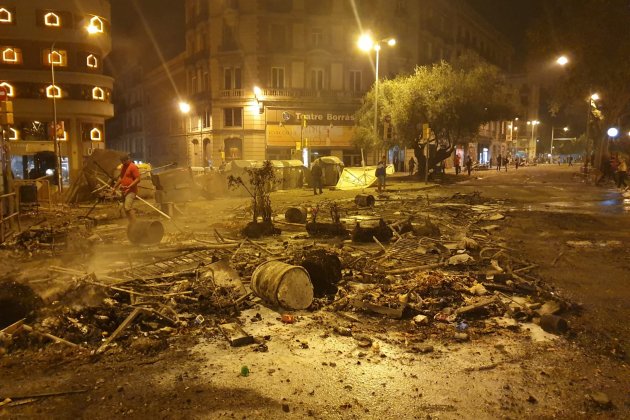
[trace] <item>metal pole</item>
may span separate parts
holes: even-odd
[[[554,141],[555,127],[552,126],[551,146],[550,150],[551,158],[551,162],[549,163],[553,164],[553,158],[554,154],[553,147]]]
[[[586,155],[584,165],[584,171],[585,175],[588,175],[588,166],[590,158],[590,117],[592,102],[592,95],[589,90],[589,96],[587,105],[587,110],[586,129],[585,133],[586,141]]]
[[[375,46],[376,55],[375,64],[375,95],[374,118],[374,128],[375,142],[378,143],[378,108],[379,86],[379,59],[380,43]],[[378,159],[378,156],[375,157]]]
[[[62,170],[61,160],[62,160],[60,144],[57,133],[57,114],[56,97],[57,89],[55,81],[55,71],[54,56],[53,54],[56,42],[52,43],[49,58],[51,66],[52,91],[53,107],[53,138],[56,155],[56,165],[58,189],[59,193],[63,193]]]

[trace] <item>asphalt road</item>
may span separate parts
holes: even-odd
[[[454,191],[480,191],[484,195],[505,201],[509,216],[501,234],[529,260],[539,264],[538,275],[558,287],[560,291],[583,305],[582,314],[572,318],[576,339],[591,350],[625,360],[630,354],[630,245],[630,195],[626,198],[612,185],[600,187],[584,183],[578,175],[579,168],[553,165],[543,165],[498,172],[494,170],[475,173],[471,178],[445,188]]]

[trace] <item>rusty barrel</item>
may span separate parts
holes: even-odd
[[[136,244],[151,245],[160,243],[164,235],[164,227],[160,221],[137,221],[128,225],[127,232],[127,236],[130,242]]]
[[[308,273],[303,267],[290,265],[279,261],[268,261],[258,266],[252,275],[251,284],[251,288],[256,295],[268,303],[288,309],[299,310],[306,309],[311,305],[314,295],[313,286]]]
[[[375,198],[373,195],[365,194],[360,194],[355,197],[355,204],[360,207],[370,207],[374,206],[375,202]]]
[[[286,210],[285,215],[285,221],[292,223],[305,223],[307,220],[307,209],[302,207],[291,207]]]
[[[563,318],[559,316],[547,314],[541,317],[540,321],[540,325],[543,330],[549,333],[556,334],[562,334],[566,333],[569,329],[569,325],[567,321]]]

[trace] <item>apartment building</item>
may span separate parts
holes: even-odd
[[[44,151],[55,152],[55,134],[59,140],[64,178],[72,180],[81,169],[85,158],[95,149],[104,147],[106,133],[104,127],[105,120],[113,116],[113,107],[110,100],[113,80],[103,74],[103,60],[111,50],[110,4],[108,0],[83,0],[79,2],[72,0],[0,0],[0,85],[6,89],[13,104],[15,123],[9,127],[8,137],[13,171],[17,178],[27,177],[33,163],[33,154]]]

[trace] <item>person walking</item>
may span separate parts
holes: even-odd
[[[520,165],[520,157],[517,156],[514,161],[515,163],[515,168],[517,171]]]
[[[569,156],[568,159],[568,166],[573,166],[573,156]]]
[[[378,164],[375,173],[376,178],[377,176],[377,183],[378,181],[377,188],[379,193],[385,190],[386,174],[386,159],[384,155],[381,160]]]
[[[455,174],[458,175],[461,171],[461,160],[459,154],[455,153],[454,160]]]
[[[626,181],[628,173],[628,168],[626,160],[624,157],[620,157],[622,158],[619,158],[619,163],[617,167],[617,186],[618,188],[622,188],[622,184],[624,191],[629,189]]]
[[[409,168],[409,175],[412,176],[413,176],[415,168],[415,160],[413,156],[409,159],[409,164],[408,162]]]
[[[123,202],[123,208],[130,225],[136,222],[136,214],[133,205],[138,192],[138,184],[141,180],[141,175],[138,168],[128,155],[123,155],[120,159],[122,165],[119,178],[113,188],[115,192],[119,187],[122,194]]]
[[[497,171],[500,171],[502,163],[502,157],[499,153],[496,159],[497,167]]]
[[[507,155],[503,158],[503,165],[505,169],[506,173],[508,170],[509,159]]]
[[[465,164],[468,174],[468,176],[470,176],[472,171],[473,162],[471,156],[469,155],[466,159]]]
[[[313,164],[311,168],[311,181],[313,188],[314,195],[318,195],[317,190],[319,190],[319,194],[323,194],[322,187],[322,181],[323,171],[320,163],[317,159]]]

